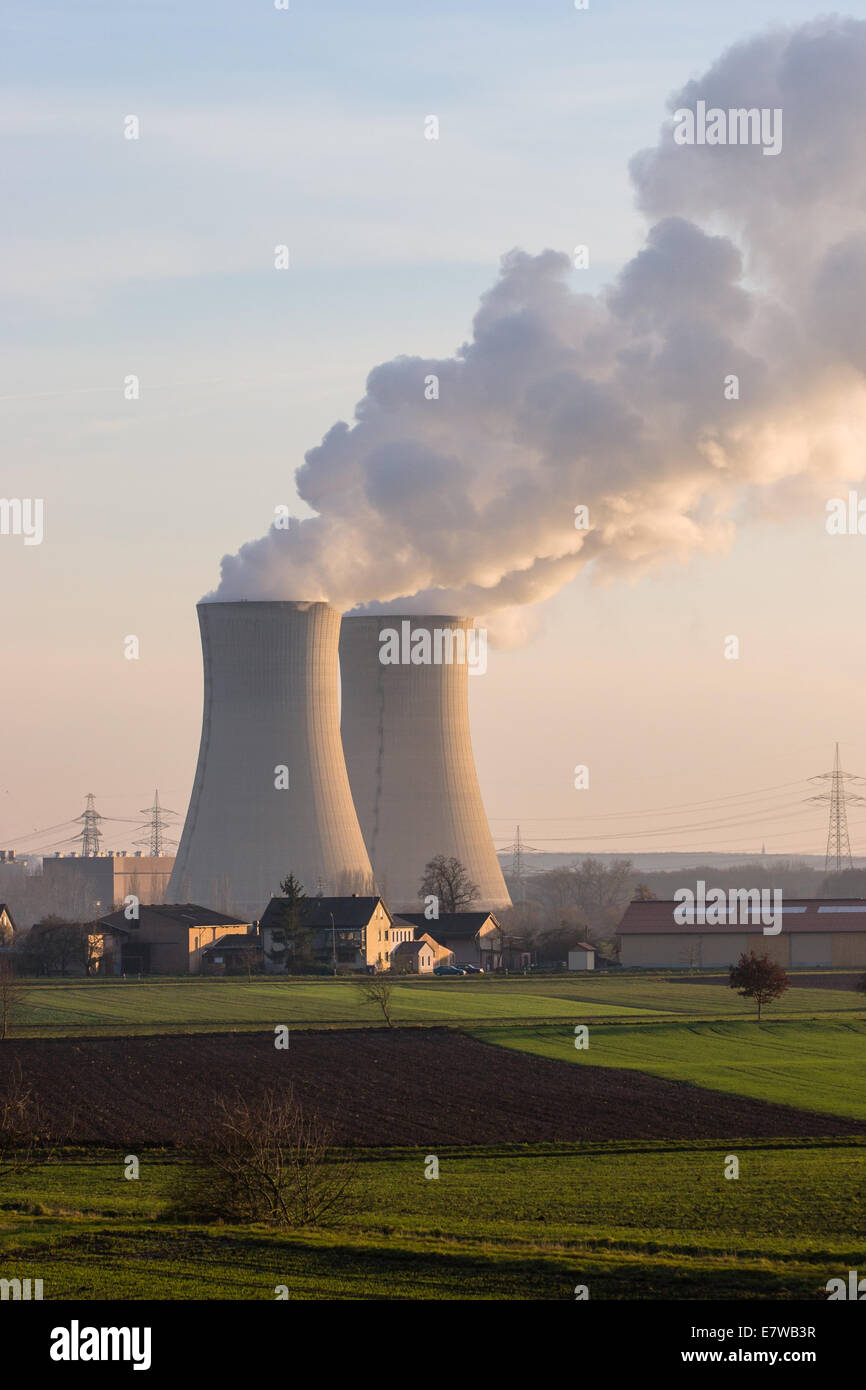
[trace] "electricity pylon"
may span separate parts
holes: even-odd
[[[142,808],[142,814],[148,814],[150,819],[146,826],[147,834],[144,838],[133,842],[137,845],[148,846],[150,856],[155,857],[165,855],[167,845],[176,845],[176,841],[167,836],[166,832],[170,827],[169,822],[165,817],[176,817],[177,813],[159,805],[158,789],[154,795],[154,804],[148,808]]]
[[[517,824],[515,840],[511,845],[506,846],[506,852],[510,852],[512,856],[512,868],[511,873],[512,877],[518,884],[519,897],[522,902],[525,897],[523,877],[523,855],[527,852],[534,852],[534,847],[522,841],[520,828]]]
[[[75,838],[80,839],[82,856],[99,854],[100,842],[103,836],[98,824],[104,819],[96,810],[94,794],[90,793],[86,797],[86,805],[84,813],[74,820],[83,824],[82,832]]]
[[[862,781],[863,779],[842,770],[840,765],[839,744],[835,743],[834,767],[832,772],[821,774],[809,780],[829,780],[830,790],[808,799],[817,802],[830,802],[830,815],[827,844],[825,856],[825,872],[839,872],[853,867],[847,820],[847,803],[862,803],[866,798],[846,791],[845,781]]]

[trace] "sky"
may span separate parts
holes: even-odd
[[[658,142],[669,96],[712,66],[730,45],[778,23],[803,24],[820,12],[800,0],[701,6],[683,3],[515,3],[363,4],[174,3],[24,4],[5,5],[0,46],[0,158],[8,202],[0,231],[2,496],[45,499],[43,544],[0,535],[3,655],[0,847],[35,848],[60,842],[39,830],[70,820],[91,790],[112,825],[106,844],[126,849],[134,821],[157,787],[164,804],[184,814],[194,771],[201,716],[201,666],[194,604],[218,583],[221,558],[266,532],[278,504],[309,518],[293,473],[338,420],[350,420],[372,367],[403,355],[445,359],[469,339],[479,299],[495,283],[503,254],[591,247],[591,266],[570,277],[580,291],[599,294],[643,247],[649,219],[638,207],[628,161]],[[849,771],[866,775],[866,642],[858,622],[866,537],[827,535],[821,491],[792,507],[746,500],[729,535],[638,574],[581,572],[538,608],[527,640],[491,650],[486,674],[470,682],[473,737],[481,786],[498,845],[521,836],[543,850],[705,849],[821,853],[826,837],[826,806],[806,800],[825,788],[807,779],[830,768],[836,740]],[[866,807],[851,809],[852,849],[866,853]],[[274,270],[274,246],[289,246],[290,269]],[[439,140],[423,138],[429,114],[439,117]],[[589,789],[574,787],[575,766],[589,767]],[[129,115],[139,118],[139,139],[123,137]],[[138,377],[140,398],[124,399],[128,377]],[[866,4],[848,3],[843,13],[866,20]],[[729,636],[739,637],[739,659],[724,657]],[[125,659],[128,636],[138,637],[139,659]]]

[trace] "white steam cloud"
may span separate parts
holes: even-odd
[[[784,148],[770,159],[755,145],[677,145],[668,120],[656,147],[637,155],[630,166],[640,206],[653,221],[644,247],[600,296],[574,292],[579,275],[562,252],[506,254],[498,282],[481,299],[470,341],[448,360],[401,357],[372,369],[353,424],[336,423],[297,471],[297,490],[317,515],[271,532],[224,559],[215,599],[324,598],[341,609],[459,612],[493,617],[494,634],[522,636],[526,609],[557,592],[589,562],[598,575],[636,575],[652,565],[730,544],[737,515],[780,515],[864,473],[862,442],[866,423],[866,22],[834,18],[764,35],[728,50],[704,76],[670,98],[669,107],[781,108],[784,122]],[[576,506],[589,508],[589,530],[574,529]],[[739,377],[739,400],[725,399],[725,379]],[[425,398],[425,380],[438,377],[439,399]]]

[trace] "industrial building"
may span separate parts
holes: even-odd
[[[129,856],[124,850],[86,855],[71,853],[43,857],[42,866],[43,883],[52,909],[64,915],[109,909],[124,902],[128,896],[135,895],[141,903],[161,902],[165,897],[175,860],[173,856],[148,856],[138,852]]]
[[[675,901],[631,902],[617,930],[621,944],[622,966],[675,968],[730,967],[745,952],[763,953],[786,968],[831,967],[866,967],[866,900],[840,899],[785,900],[781,909],[782,925],[779,934],[766,934],[758,921],[747,918],[746,922],[723,922],[717,925],[676,922],[673,914],[682,907]]]
[[[202,602],[197,606],[204,664],[204,705],[200,750],[192,793],[167,897],[228,905],[251,920],[259,917],[285,877],[292,871],[309,894],[372,893],[373,875],[352,798],[340,738],[338,692],[339,614],[325,602]]]
[[[342,682],[342,740],[353,798],[379,890],[396,913],[413,912],[425,906],[419,888],[427,862],[439,854],[460,860],[480,892],[471,907],[495,912],[511,904],[484,810],[472,752],[468,704],[469,662],[465,657],[470,620],[462,616],[390,615],[344,617],[340,640],[340,663]],[[428,637],[427,650],[446,659],[384,663],[381,659],[385,629],[396,630],[408,622],[414,634]],[[443,632],[462,637],[464,660],[454,650],[442,642]]]

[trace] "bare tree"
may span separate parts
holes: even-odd
[[[703,963],[703,945],[702,940],[698,939],[687,942],[680,954],[680,957],[690,970],[693,971],[700,969]]]
[[[631,861],[626,859],[618,860],[606,865],[601,861],[589,856],[571,870],[575,878],[576,900],[585,913],[590,928],[595,932],[609,930],[618,924],[633,892],[633,871]]]
[[[9,1072],[4,1086],[0,1093],[0,1180],[26,1170],[35,1164],[47,1161],[54,1156],[59,1137],[57,1131],[51,1128],[31,1086],[24,1081],[20,1062],[16,1059]]]
[[[13,1013],[23,1004],[24,991],[16,976],[15,964],[8,955],[0,956],[0,1040],[6,1040],[10,1033]]]
[[[253,970],[258,968],[260,961],[259,951],[256,947],[250,946],[229,954],[233,960],[232,974],[246,974],[248,983],[252,983]]]
[[[331,1223],[352,1206],[351,1186],[357,1170],[354,1160],[331,1147],[331,1128],[314,1112],[306,1114],[290,1091],[282,1098],[270,1093],[257,1102],[238,1094],[231,1102],[221,1097],[215,1102],[218,1117],[213,1137],[196,1147],[193,1169],[185,1171],[174,1204],[174,1215],[259,1222],[285,1227]]]
[[[391,1016],[393,987],[393,981],[381,972],[373,976],[358,978],[358,984],[363,1001],[379,1007],[389,1028],[394,1026]]]
[[[437,854],[426,864],[419,890],[420,897],[436,896],[440,912],[455,913],[468,908],[480,895],[480,887],[471,880],[465,867],[458,858]]]

